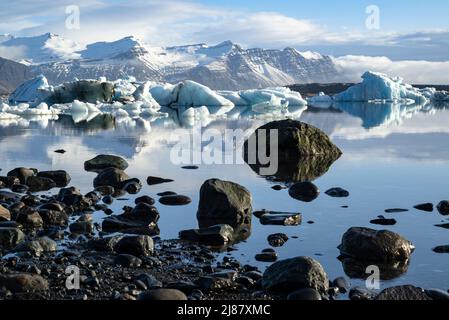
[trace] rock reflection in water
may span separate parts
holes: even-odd
[[[380,272],[380,280],[392,280],[398,278],[407,272],[409,265],[410,260],[402,261],[394,261],[386,263],[377,263],[362,261],[347,257],[339,257],[340,262],[341,261],[345,274],[349,277],[353,279],[361,279],[365,280],[373,274],[367,272],[367,268],[372,265],[374,265],[379,268]]]

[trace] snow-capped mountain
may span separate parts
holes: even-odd
[[[96,42],[85,47],[56,35],[48,33],[40,36],[23,38],[10,38],[0,43],[1,47],[24,47],[25,61],[31,65],[34,72],[44,74],[52,84],[73,80],[73,78],[98,78],[103,76],[112,80],[132,75],[138,80],[150,80],[174,82],[190,79],[208,86],[214,89],[231,90],[255,88],[310,82],[322,82],[334,77],[338,72],[331,57],[311,52],[300,52],[292,48],[281,50],[245,49],[229,40],[214,46],[204,44],[170,47],[156,47],[150,46],[133,37],[128,37],[112,42]]]

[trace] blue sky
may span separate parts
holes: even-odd
[[[226,40],[231,40],[246,47],[282,48],[289,46],[304,50],[312,50],[337,56],[348,55],[386,56],[394,60],[416,60],[449,61],[449,21],[447,17],[449,2],[441,0],[420,1],[416,0],[309,0],[305,1],[291,0],[191,0],[187,1],[175,0],[61,0],[57,2],[50,0],[17,0],[11,5],[0,4],[0,34],[9,33],[19,36],[29,36],[50,32],[56,33],[82,43],[116,40],[129,35],[133,35],[153,45],[164,46],[203,42],[214,44]],[[66,6],[77,4],[80,10],[80,29],[67,29],[65,22],[67,18]],[[368,15],[365,11],[368,5],[378,5],[380,12],[380,28],[372,30],[366,28],[365,23]]]

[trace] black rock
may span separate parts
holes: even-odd
[[[136,205],[140,203],[145,203],[149,205],[153,205],[155,202],[156,201],[152,198],[148,196],[142,196],[140,197],[139,197],[135,199],[135,203]]]
[[[71,179],[70,175],[65,171],[63,170],[59,170],[55,171],[42,171],[37,173],[37,176],[40,177],[47,178],[54,181],[56,184],[56,186],[60,188],[65,187],[70,183]]]
[[[273,247],[282,247],[288,240],[289,239],[287,235],[283,233],[275,233],[277,234],[272,234],[267,237],[267,240],[269,244]]]
[[[112,204],[114,200],[112,196],[108,195],[106,197],[105,195],[102,199],[102,202],[108,205],[111,205]]]
[[[349,296],[350,300],[356,301],[367,300],[371,300],[375,297],[376,293],[373,291],[365,288],[359,287],[353,287],[349,292]]]
[[[138,300],[187,300],[187,296],[181,291],[176,289],[152,289],[154,290],[149,290],[142,293],[138,296]]]
[[[182,195],[173,195],[171,196],[165,196],[160,198],[159,201],[162,204],[172,206],[177,206],[186,205],[190,203],[191,203],[191,199],[189,197]]]
[[[394,219],[378,218],[380,219],[375,219],[370,221],[371,224],[387,226],[395,225],[398,222]]]
[[[428,300],[432,300],[423,290],[414,286],[408,285],[403,286],[398,286],[385,289],[380,294],[375,297],[375,300],[382,300],[393,301],[404,300],[409,301]]]
[[[69,229],[71,233],[76,234],[89,234],[93,232],[94,231],[94,227],[92,222],[88,221],[78,221],[71,224],[70,223]]]
[[[224,245],[230,243],[234,240],[234,230],[231,226],[227,225],[217,225],[206,228],[186,230],[181,231],[179,234],[180,239],[191,241],[198,242],[211,245]]]
[[[28,168],[20,167],[18,168],[16,168],[7,173],[7,176],[10,177],[15,177],[19,179],[21,184],[26,184],[28,178],[35,175],[37,173],[37,169],[32,168]]]
[[[35,176],[29,176],[26,180],[26,184],[31,192],[47,191],[53,188],[57,187],[57,186],[56,182],[51,179],[45,177]]]
[[[286,189],[286,187],[281,185],[275,185],[271,187],[273,190],[278,191],[285,189]]]
[[[434,252],[439,253],[449,253],[449,245],[444,245],[442,246],[438,246],[432,249]]]
[[[299,257],[290,259],[278,261],[267,268],[263,274],[262,285],[265,290],[288,293],[303,288],[313,288],[320,292],[327,292],[329,285],[329,281],[327,275],[319,262],[309,257]]]
[[[211,179],[204,182],[200,189],[200,193],[197,217],[200,228],[221,224],[227,224],[236,229],[244,226],[249,227],[251,224],[252,202],[252,195],[246,188],[238,184],[232,182],[215,179]]]
[[[124,170],[128,167],[128,163],[122,158],[117,156],[111,155],[99,155],[94,158],[85,162],[84,167],[86,171],[100,171],[109,168],[114,168],[122,170]]]
[[[309,301],[313,301],[322,300],[321,294],[316,290],[311,288],[305,288],[293,292],[291,293],[287,296],[287,300],[294,300]]]
[[[128,254],[120,254],[115,258],[114,263],[117,265],[119,265],[123,267],[132,268],[140,267],[142,263],[142,260],[135,256]]]
[[[437,227],[444,228],[445,229],[449,229],[449,223],[443,223],[445,224],[440,224],[434,225]]]
[[[392,209],[386,209],[385,212],[388,213],[400,213],[409,211],[408,209],[394,208]]]
[[[449,300],[449,296],[448,292],[438,289],[429,289],[424,291],[426,295],[427,295],[432,299],[438,301],[445,301]]]
[[[154,249],[154,245],[153,240],[150,236],[144,235],[137,236],[126,236],[122,238],[116,243],[114,247],[114,251],[121,254],[131,254],[137,256],[147,256],[152,254]]]
[[[396,233],[386,230],[379,231],[367,228],[359,228],[355,227],[350,229],[342,236],[342,242],[339,248],[342,255],[352,257],[360,260],[380,262],[397,261],[407,261],[414,249],[412,243]]]
[[[136,281],[140,281],[146,285],[147,289],[153,289],[162,288],[163,285],[162,282],[157,279],[152,275],[147,273],[144,273],[137,275],[134,280]]]
[[[445,200],[443,201],[442,201],[437,205],[437,209],[440,214],[444,216],[445,216],[449,215],[449,201]]]
[[[260,223],[263,225],[272,225],[291,226],[295,226],[301,224],[302,220],[302,215],[299,213],[281,213],[283,214],[275,213],[268,213],[263,215],[262,215],[260,219]]]
[[[149,176],[147,179],[147,184],[150,185],[155,185],[165,183],[173,182],[175,180],[168,179],[157,177]]]
[[[124,171],[116,168],[108,168],[99,172],[97,176],[94,180],[94,187],[96,188],[102,186],[104,186],[121,187],[125,181],[129,180],[130,178]]]
[[[331,197],[341,198],[345,197],[349,197],[349,193],[348,191],[338,187],[334,188],[331,188],[324,193]]]
[[[277,253],[273,251],[268,251],[257,254],[256,253],[255,260],[263,262],[275,262],[277,259]]]
[[[310,182],[301,182],[293,185],[289,188],[289,194],[292,198],[305,202],[311,202],[317,198],[319,194],[319,190],[317,186]]]
[[[56,211],[52,210],[40,209],[39,211],[39,215],[41,216],[43,221],[45,225],[50,226],[67,226],[69,221],[69,219],[68,215],[64,212]]]
[[[62,149],[58,149],[53,152],[57,153],[62,154],[66,153],[66,151]]]
[[[198,166],[194,165],[190,165],[188,166],[184,166],[180,168],[190,170],[195,170],[199,168]]]
[[[28,192],[29,188],[27,185],[17,184],[15,184],[11,186],[11,191],[14,192],[20,193],[24,193]]]
[[[413,207],[416,209],[422,211],[429,212],[433,212],[434,208],[433,204],[431,203],[423,203],[425,204],[420,204]]]
[[[340,292],[344,294],[345,293],[349,291],[351,285],[347,278],[343,277],[339,277],[334,280],[333,280],[332,284],[333,286],[338,288]]]
[[[157,195],[161,197],[168,196],[177,195],[177,193],[172,191],[164,191],[166,192],[157,193]]]

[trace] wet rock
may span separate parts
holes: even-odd
[[[411,285],[407,285],[403,286],[398,286],[385,289],[380,294],[375,297],[375,300],[385,300],[389,301],[406,300],[416,301],[419,300],[432,300],[422,289]]]
[[[444,216],[445,216],[449,215],[449,201],[448,201],[444,200],[446,201],[442,201],[437,205],[437,209],[440,214]]]
[[[147,178],[147,184],[150,185],[155,185],[165,183],[173,182],[175,180],[162,178],[158,177],[150,176],[148,177]]]
[[[153,275],[145,273],[141,273],[143,274],[140,274],[135,277],[135,281],[140,281],[145,284],[145,285],[147,289],[151,289],[162,288],[163,285],[162,282],[155,278]]]
[[[433,212],[434,208],[433,204],[431,203],[423,203],[425,204],[420,204],[413,207],[416,209],[422,211],[429,212]]]
[[[39,213],[31,208],[25,207],[19,213],[16,218],[16,221],[22,225],[26,228],[34,229],[38,229],[43,227],[44,223],[43,219]]]
[[[39,275],[35,274],[21,273],[16,274],[0,274],[0,287],[4,287],[14,293],[30,292],[43,291],[47,291],[49,287],[47,282],[44,278]]]
[[[115,193],[114,187],[110,186],[101,186],[96,188],[95,187],[95,191],[100,193],[103,196],[109,196]]]
[[[114,250],[115,245],[117,244],[119,240],[123,238],[123,236],[111,236],[102,238],[97,239],[93,239],[91,240],[87,243],[87,247],[96,251],[105,252],[113,252]]]
[[[337,188],[331,188],[324,193],[331,197],[340,198],[349,197],[349,192],[346,190],[339,187],[335,187]]]
[[[149,205],[153,205],[155,202],[156,201],[152,198],[148,196],[142,196],[140,197],[139,197],[135,199],[135,203],[136,205],[140,203],[145,203]]]
[[[122,232],[136,234],[155,235],[160,233],[156,224],[159,218],[159,214],[156,208],[144,203],[138,203],[134,209],[127,208],[123,214],[110,216],[105,219],[102,224],[103,231],[108,232]]]
[[[22,202],[26,205],[29,206],[36,206],[40,204],[40,197],[39,197],[35,195],[30,195],[28,194],[24,196],[19,200]]]
[[[287,296],[287,300],[292,300],[311,301],[315,301],[322,300],[321,294],[316,290],[311,288],[305,288],[293,292],[291,293]]]
[[[78,222],[71,223],[69,227],[70,232],[74,234],[91,234],[94,230],[94,226],[92,222],[90,221],[76,221]]]
[[[127,254],[120,254],[114,259],[114,263],[117,265],[128,268],[136,268],[141,266],[142,264],[142,260],[137,257],[133,255]]]
[[[445,223],[443,224],[438,224],[434,226],[441,228],[448,229],[449,229],[449,223]]]
[[[273,250],[264,250],[262,253],[256,254],[255,259],[256,261],[265,262],[274,262],[276,261],[278,257],[276,252]]]
[[[301,182],[293,185],[289,188],[289,194],[292,198],[305,202],[311,202],[317,198],[319,194],[319,190],[317,186],[310,182]]]
[[[25,193],[29,191],[29,187],[26,185],[19,184],[15,184],[10,187],[10,188],[12,192],[23,193]]]
[[[339,248],[342,255],[352,257],[359,260],[386,262],[389,261],[403,261],[408,260],[414,249],[412,243],[396,233],[386,230],[379,231],[367,228],[356,228],[351,228],[343,235],[341,244]]]
[[[297,213],[269,213],[261,216],[260,221],[261,225],[270,225],[291,226],[295,226],[301,224],[302,220],[302,218],[301,214]]]
[[[332,143],[327,135],[320,130],[310,125],[297,121],[291,119],[279,121],[271,122],[257,129],[249,139],[245,141],[244,148],[244,159],[256,173],[267,176],[262,169],[266,168],[267,166],[258,162],[257,153],[262,151],[262,154],[269,154],[269,150],[279,150],[278,155],[278,169],[276,173],[269,175],[274,177],[275,181],[312,181],[327,171],[331,164],[341,156],[341,151]],[[275,141],[271,142],[270,130],[276,130],[278,138]],[[260,133],[266,133],[265,145],[258,141]],[[249,141],[255,141],[254,148],[249,148]],[[262,146],[263,150],[259,151]]]
[[[427,289],[429,290],[424,290],[425,294],[431,298],[432,300],[441,301],[447,301],[449,300],[449,296],[448,292],[438,289]]]
[[[126,236],[122,238],[116,243],[114,247],[114,251],[121,254],[131,254],[137,256],[147,256],[152,254],[154,250],[154,245],[153,240],[150,236],[142,235],[137,236]]]
[[[449,245],[445,245],[441,246],[438,246],[434,248],[433,249],[434,252],[439,253],[449,253]]]
[[[130,194],[135,194],[139,193],[142,187],[142,185],[139,179],[135,178],[134,178],[127,180],[117,186],[120,189],[125,191]]]
[[[398,222],[395,219],[379,218],[378,219],[374,219],[370,221],[371,224],[387,226],[395,225]]]
[[[199,167],[195,165],[190,165],[188,166],[184,166],[180,167],[183,169],[190,170],[195,170],[199,169]]]
[[[392,209],[386,209],[385,212],[388,213],[399,213],[406,212],[410,211],[408,209],[394,208]]]
[[[10,211],[1,205],[0,206],[0,221],[7,221],[11,220],[11,215]]]
[[[181,231],[179,234],[180,239],[191,241],[198,242],[211,245],[223,245],[232,242],[234,238],[234,229],[229,225],[223,224],[225,225],[217,225],[206,228],[186,230]]]
[[[250,192],[244,187],[232,182],[224,181],[217,179],[211,179],[204,182],[200,190],[200,195],[197,216],[200,228],[208,227],[218,224],[227,224],[234,228],[242,227],[242,225],[251,225],[252,201],[252,197]]]
[[[166,192],[157,193],[157,195],[161,197],[168,196],[177,195],[177,193],[172,191],[164,191]]]
[[[102,201],[104,204],[111,205],[114,201],[113,197],[109,195],[105,196],[102,199]]]
[[[175,206],[187,205],[187,204],[191,203],[191,199],[189,197],[182,195],[172,195],[170,196],[165,196],[160,198],[159,201],[160,203],[164,205]]]
[[[236,285],[232,280],[224,278],[219,277],[204,276],[200,278],[196,281],[196,285],[202,290],[206,292],[218,292],[226,290],[229,290],[236,287]]]
[[[54,252],[57,250],[57,243],[53,240],[48,237],[41,237],[34,240],[23,242],[18,245],[15,249],[16,251],[21,252],[29,252],[33,254],[35,256],[39,256],[43,254],[43,253]]]
[[[12,227],[0,227],[0,249],[7,249],[5,250],[11,249],[15,247],[25,239],[25,235],[20,229]]]
[[[97,176],[94,180],[94,187],[96,188],[102,186],[108,186],[117,187],[121,186],[123,182],[130,179],[130,177],[122,170],[115,168],[108,168],[99,172]]]
[[[287,235],[283,233],[275,233],[277,234],[272,234],[267,237],[267,240],[271,247],[282,247],[288,240],[289,239]]]
[[[10,176],[8,177],[0,176],[0,183],[10,189],[15,185],[16,185],[20,184],[20,180],[16,177]]]
[[[20,168],[16,168],[7,173],[7,176],[10,177],[14,177],[18,178],[21,184],[26,184],[28,178],[35,175],[37,172],[37,170],[33,168],[29,168],[19,167]]]
[[[275,185],[271,187],[273,190],[278,191],[285,189],[286,189],[286,187],[281,185]]]
[[[181,291],[176,289],[154,289],[143,292],[139,295],[138,300],[172,300],[170,301],[179,300],[187,300],[187,296]]]
[[[63,149],[58,149],[53,152],[60,154],[64,154],[67,152]]]
[[[373,291],[365,288],[359,287],[355,287],[350,290],[349,295],[350,300],[356,301],[360,301],[371,300],[376,296],[376,293]]]
[[[124,170],[128,168],[128,164],[126,160],[118,156],[112,155],[99,155],[94,158],[86,161],[85,161],[84,165],[84,169],[87,171],[96,171],[98,172],[105,169],[110,168],[115,168],[120,170]]]
[[[64,212],[49,210],[44,209],[44,210],[40,209],[39,211],[39,215],[41,216],[45,226],[67,226],[69,221],[69,219],[68,215]]]
[[[65,171],[63,170],[58,170],[56,171],[42,171],[38,173],[37,174],[38,177],[48,178],[56,183],[56,186],[60,188],[65,187],[70,183],[71,179],[70,175]]]
[[[33,192],[47,191],[58,186],[57,185],[52,179],[38,176],[31,176],[27,178],[26,186],[27,185],[28,186],[30,191]]]
[[[262,286],[265,290],[285,292],[290,292],[304,288],[313,288],[320,292],[327,292],[329,285],[329,281],[327,275],[319,262],[309,257],[299,257],[290,259],[278,261],[267,268],[263,275],[262,282]]]
[[[59,194],[58,192],[57,200],[69,206],[78,204],[81,201],[82,197],[80,190],[74,187],[70,187],[68,188],[64,188],[60,189]]]
[[[338,288],[340,292],[344,294],[350,290],[350,283],[348,279],[344,277],[337,277],[337,278],[333,280],[332,284],[333,286]]]

